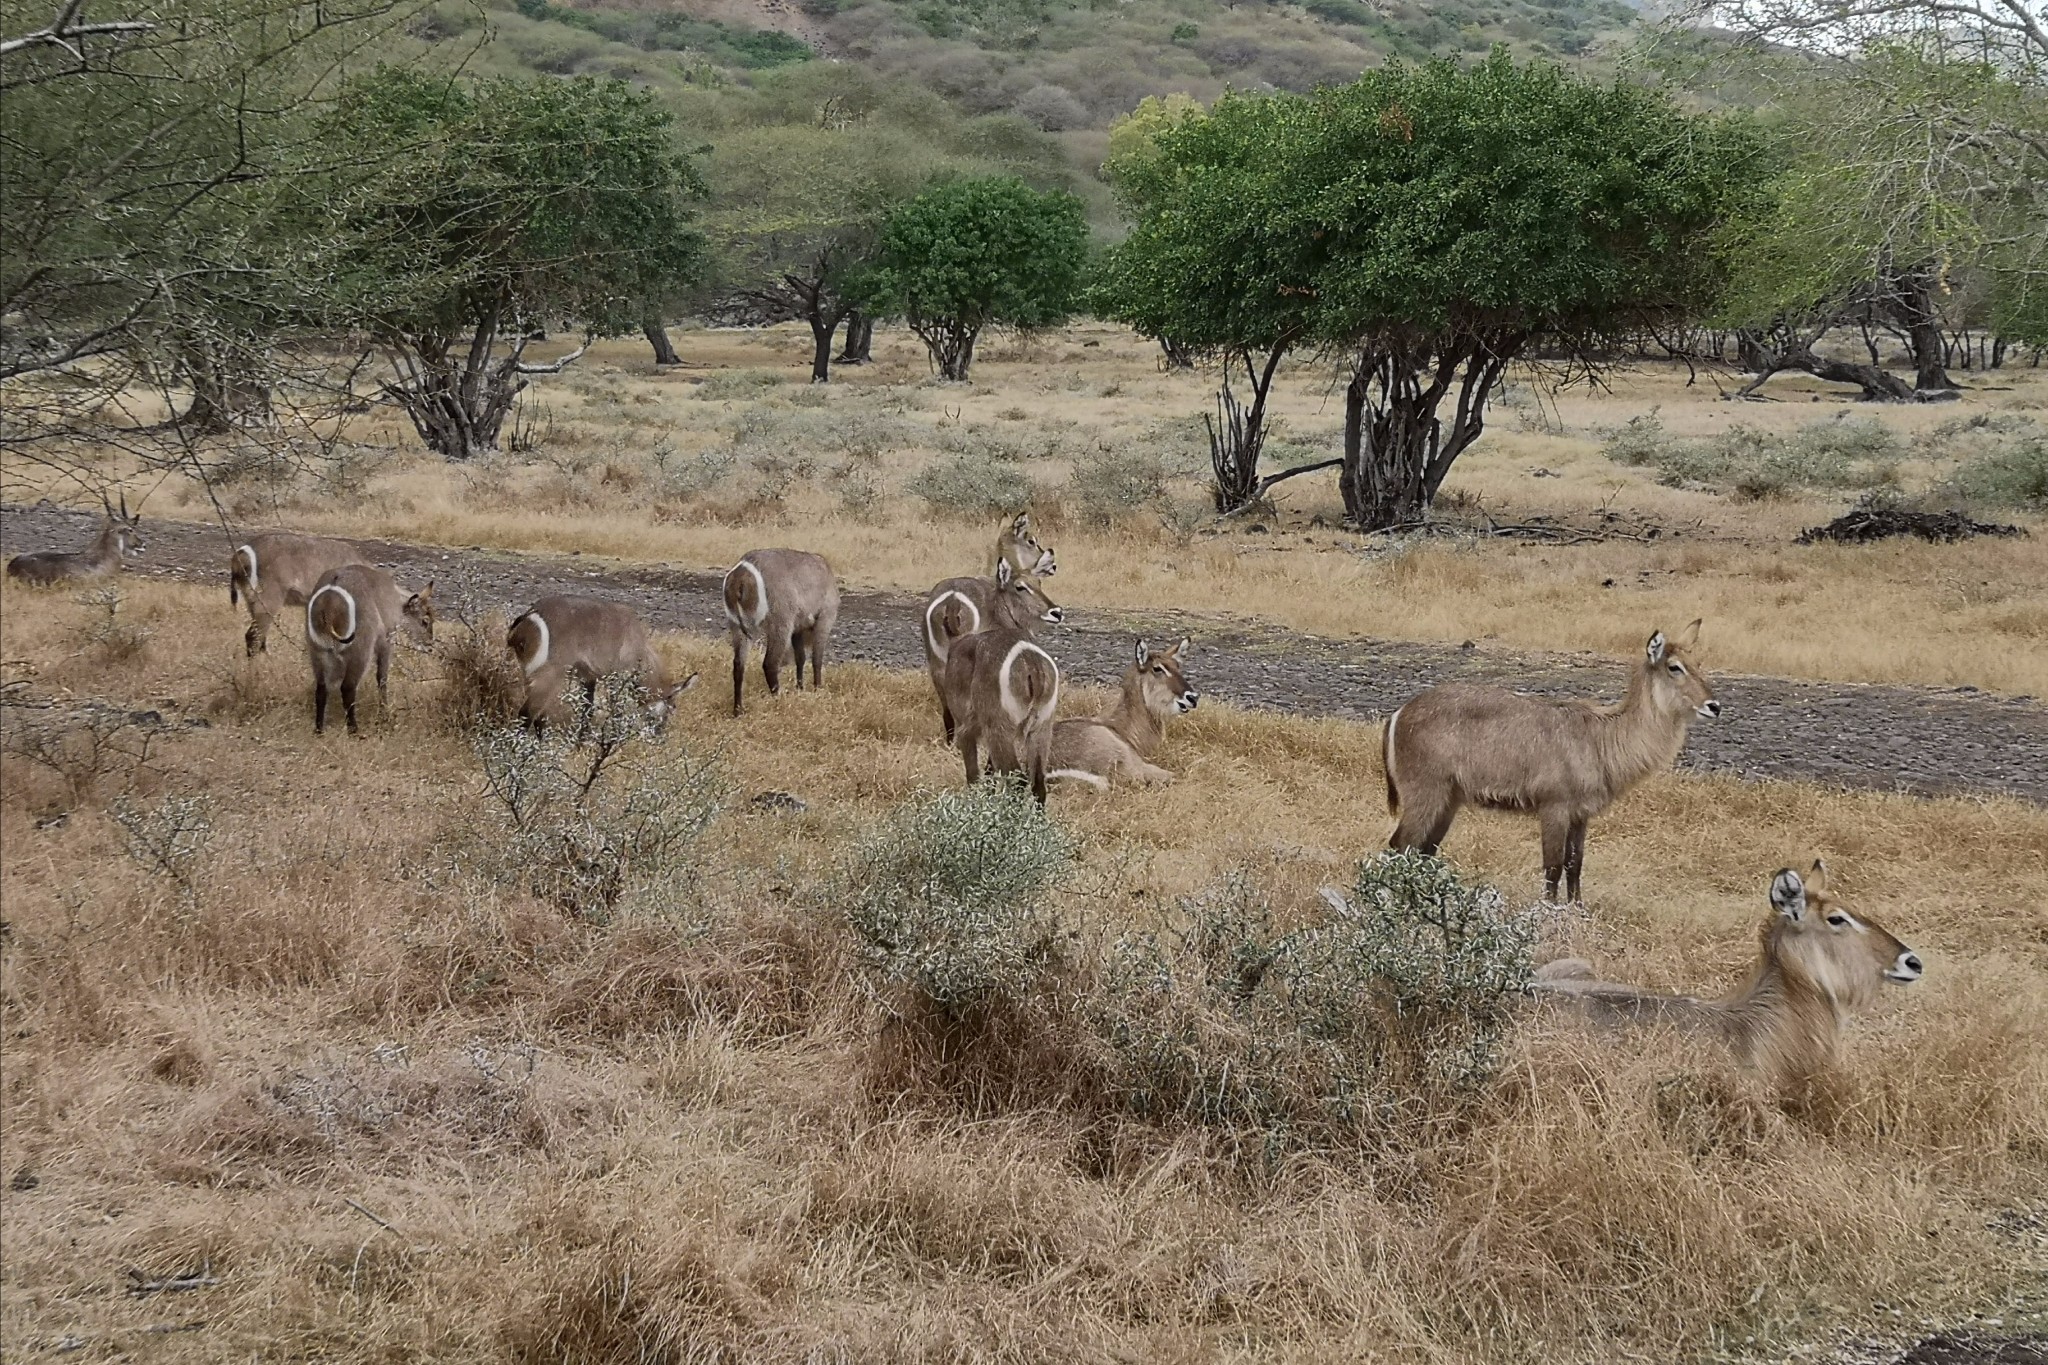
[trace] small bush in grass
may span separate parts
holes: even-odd
[[[1237,876],[1182,904],[1186,925],[1174,934],[1128,936],[1113,947],[1093,1009],[1094,1027],[1109,1051],[1112,1086],[1127,1107],[1147,1116],[1260,1131],[1263,1151],[1375,1134],[1375,1140],[1398,1135],[1400,1120],[1472,1092],[1491,1079],[1512,1005],[1529,981],[1535,925],[1530,915],[1514,913],[1492,887],[1466,885],[1442,860],[1388,853],[1361,863],[1353,889],[1320,925],[1282,933],[1263,894],[1247,876]]]
[[[1800,489],[1853,489],[1883,485],[1895,479],[1894,464],[1906,451],[1901,439],[1878,419],[1845,415],[1804,425],[1786,437],[1738,422],[1715,438],[1696,440],[1671,436],[1654,408],[1604,432],[1602,451],[1609,459],[1628,466],[1655,468],[1659,482],[1673,486],[1702,486],[1756,501]]]
[[[189,903],[197,899],[199,867],[211,843],[214,830],[213,805],[208,797],[171,794],[152,805],[143,805],[121,795],[113,799],[107,812],[122,832],[124,849],[139,866],[172,882],[181,899]]]
[[[1068,499],[1083,520],[1098,525],[1107,525],[1134,513],[1161,508],[1168,503],[1172,471],[1157,450],[1144,446],[1121,446],[1078,461],[1067,484]]]
[[[1941,491],[1949,496],[1986,506],[2021,510],[2048,511],[2048,431],[2035,426],[2032,430],[2018,428],[1962,462],[1941,485]]]
[[[985,454],[962,454],[933,463],[910,481],[908,491],[924,500],[934,512],[977,518],[996,515],[1032,504],[1038,492],[1036,484],[1022,468],[1005,458]]]
[[[846,916],[859,944],[862,962],[879,983],[907,987],[930,1004],[955,1012],[1029,993],[1049,961],[1056,923],[1046,896],[1074,866],[1076,847],[1026,792],[1013,785],[991,781],[921,797],[904,805],[858,843],[847,871]]]
[[[777,371],[756,369],[725,372],[708,377],[696,387],[694,396],[700,400],[715,401],[735,399],[742,400],[758,398],[790,381],[788,377]]]
[[[627,676],[606,677],[589,704],[576,693],[567,722],[540,733],[518,724],[481,726],[472,737],[485,795],[471,855],[481,871],[501,884],[516,885],[567,912],[602,922],[621,912],[675,913],[687,910],[699,845],[729,796],[729,781],[717,759],[666,749],[647,723],[638,684]]]

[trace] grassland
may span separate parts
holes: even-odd
[[[1260,1150],[1260,1135],[994,1096],[972,1104],[891,1081],[886,1013],[860,973],[834,890],[849,845],[904,798],[958,780],[920,676],[839,667],[825,690],[722,715],[715,686],[687,694],[667,751],[716,754],[736,787],[690,878],[691,915],[585,921],[463,872],[482,786],[462,715],[477,692],[458,626],[400,662],[392,710],[362,740],[314,736],[291,632],[252,664],[217,587],[129,579],[115,613],[73,594],[0,590],[9,741],[0,806],[5,1187],[0,1193],[0,1348],[163,1359],[940,1361],[1572,1361],[1776,1357],[1847,1331],[1987,1315],[2044,1326],[2048,1105],[2048,813],[2013,800],[1935,800],[1668,775],[1632,793],[1594,832],[1585,914],[1553,917],[1545,952],[1580,952],[1645,985],[1710,992],[1735,983],[1753,950],[1771,869],[1824,853],[1851,899],[1922,952],[1930,975],[1858,1021],[1835,1085],[1787,1095],[1686,1048],[1605,1042],[1537,1018],[1516,1032],[1502,1080],[1441,1141]],[[539,449],[466,470],[407,456],[381,414],[335,459],[247,469],[221,491],[240,517],[336,531],[707,565],[771,540],[821,547],[853,582],[918,589],[986,553],[987,517],[934,511],[906,489],[934,464],[999,451],[1039,487],[1069,602],[1254,613],[1309,630],[1618,651],[1650,623],[1707,616],[1712,667],[2037,692],[2048,679],[2041,542],[1795,550],[1789,534],[1846,506],[1846,491],[1739,504],[1605,459],[1596,433],[1656,404],[1674,432],[1706,436],[1736,418],[1794,428],[1828,406],[1696,402],[1673,374],[1627,375],[1613,391],[1507,410],[1453,480],[1467,513],[1668,528],[1656,542],[1371,544],[1334,530],[1333,490],[1295,480],[1257,534],[1198,516],[1200,378],[1160,376],[1135,342],[1087,328],[989,358],[973,387],[932,386],[902,347],[822,393],[790,383],[801,350],[787,334],[685,334],[688,370],[656,374],[623,345],[546,391]],[[1171,788],[1055,796],[1055,816],[1081,840],[1083,873],[1056,906],[1082,945],[1179,920],[1178,898],[1245,868],[1294,922],[1387,832],[1372,728],[1205,706],[1169,733]],[[1525,821],[1465,818],[1446,853],[1520,900],[1536,889],[1535,834]],[[184,884],[135,851],[115,818],[176,799],[202,799],[209,825]],[[36,762],[13,743],[42,701],[119,729],[97,761]],[[1085,475],[1108,451],[1156,456],[1165,492],[1102,514]],[[1334,423],[1319,374],[1289,374],[1283,436],[1320,442]],[[2048,386],[2020,370],[1960,406],[1999,413],[2037,402]],[[667,638],[672,662],[717,677],[723,655],[704,638]],[[205,1269],[218,1285],[136,1298],[127,1271],[148,1283]],[[202,490],[171,480],[150,511],[196,514]],[[1944,476],[1931,460],[1897,471],[1909,489]],[[801,796],[801,813],[752,805],[769,789]],[[1883,416],[1932,428],[1958,409]],[[10,498],[34,491],[33,470],[9,468]]]

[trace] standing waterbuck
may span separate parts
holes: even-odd
[[[1580,959],[1557,960],[1538,969],[1532,988],[1539,997],[1570,1004],[1597,1022],[1619,1025],[1662,1021],[1725,1042],[1740,1061],[1786,1078],[1810,1075],[1833,1060],[1845,1013],[1864,1004],[1885,984],[1910,985],[1925,973],[1921,957],[1875,920],[1849,911],[1826,888],[1827,868],[1817,859],[1805,878],[1789,867],[1774,874],[1768,894],[1775,913],[1761,928],[1759,957],[1746,985],[1719,1000],[1657,993],[1594,978],[1592,964]]]
[[[1655,632],[1632,671],[1625,698],[1615,706],[1539,698],[1491,686],[1447,684],[1429,689],[1393,713],[1385,725],[1383,749],[1388,809],[1399,818],[1389,847],[1435,853],[1462,805],[1534,813],[1541,824],[1546,893],[1554,901],[1564,880],[1570,901],[1579,902],[1586,824],[1649,774],[1671,767],[1683,745],[1691,718],[1718,716],[1720,705],[1706,681],[1683,658],[1696,642],[1701,622],[1695,619],[1675,643]]]
[[[139,513],[129,514],[123,493],[118,511],[103,498],[104,515],[102,527],[90,547],[80,552],[46,551],[21,554],[8,560],[6,575],[35,586],[50,586],[63,582],[100,577],[122,569],[128,557],[144,549],[139,533]]]
[[[697,684],[698,674],[673,682],[642,621],[629,606],[586,596],[558,595],[541,599],[510,625],[505,643],[521,667],[527,687],[521,717],[535,728],[561,721],[565,687],[572,679],[582,685],[587,713],[600,678],[617,672],[635,675],[646,697],[646,717],[657,729],[665,725],[679,696]]]
[[[359,733],[356,705],[359,684],[374,666],[380,705],[388,715],[388,671],[397,634],[403,628],[431,643],[434,628],[433,583],[408,596],[386,571],[367,565],[351,564],[326,573],[306,600],[306,642],[314,679],[314,715],[316,734],[323,731],[330,690],[339,686],[350,734]]]
[[[839,609],[839,589],[827,560],[814,553],[785,549],[765,549],[748,552],[726,573],[723,584],[724,612],[733,649],[733,715],[741,715],[745,666],[749,641],[761,641],[763,649],[762,675],[771,694],[779,693],[782,666],[794,658],[796,688],[801,691],[806,652],[810,659],[813,688],[821,686],[822,664]]]
[[[950,744],[955,739],[957,720],[943,679],[949,656],[957,640],[987,629],[1005,629],[1032,639],[1037,623],[1059,623],[1064,611],[1045,595],[1038,575],[1018,572],[1005,560],[999,560],[992,578],[961,577],[946,580],[933,587],[924,605],[921,633],[927,668],[941,705],[945,739]]]
[[[982,770],[981,751],[985,745],[989,771],[1025,773],[1038,804],[1046,803],[1052,733],[1061,679],[1055,660],[1022,631],[1001,627],[969,634],[953,642],[943,673],[942,704],[958,721],[957,739],[969,785],[979,780]]]
[[[343,566],[365,562],[357,547],[344,541],[280,531],[258,533],[234,549],[230,566],[230,606],[245,601],[251,620],[245,634],[245,653],[251,657],[260,650],[267,652],[267,637],[276,616],[286,607],[303,605],[326,574]]]
[[[1184,637],[1166,650],[1150,649],[1143,640],[1137,641],[1134,662],[1123,676],[1119,700],[1099,717],[1058,720],[1051,736],[1049,776],[1055,780],[1074,780],[1102,789],[1119,780],[1154,785],[1170,784],[1174,775],[1148,761],[1163,740],[1165,721],[1195,709],[1200,699],[1182,672],[1191,646]]]
[[[991,573],[995,565],[1007,562],[1015,573],[1035,575],[1040,578],[1050,578],[1057,573],[1056,555],[1051,548],[1041,546],[1031,528],[1029,512],[1017,515],[1003,530],[997,539]]]

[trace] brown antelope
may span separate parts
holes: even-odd
[[[733,715],[741,714],[745,663],[750,640],[763,644],[763,677],[771,694],[780,692],[781,667],[793,657],[797,690],[802,690],[805,659],[808,650],[814,688],[821,686],[822,664],[839,608],[839,591],[833,572],[824,557],[787,548],[750,551],[726,573],[723,584],[724,609],[733,650]]]
[[[1054,576],[1058,570],[1054,550],[1040,545],[1032,531],[1029,512],[1018,514],[1000,534],[996,543],[994,563],[1007,562],[1015,574],[1032,574],[1042,579]]]
[[[636,677],[647,697],[646,716],[657,729],[666,724],[678,697],[698,683],[697,673],[673,683],[638,614],[625,605],[585,596],[559,595],[540,599],[509,627],[506,644],[522,669],[527,688],[521,716],[530,726],[541,727],[561,720],[565,685],[573,679],[582,684],[587,706],[594,697],[598,680],[611,673],[630,673]]]
[[[1038,575],[1018,572],[1005,560],[999,560],[993,578],[960,577],[946,580],[933,587],[924,606],[922,635],[928,674],[939,697],[946,741],[950,744],[955,740],[957,718],[950,706],[944,676],[950,652],[958,639],[986,629],[1004,629],[1032,638],[1037,623],[1059,623],[1064,611],[1045,595]]]
[[[1060,685],[1059,669],[1050,655],[1022,631],[1000,627],[967,635],[953,642],[943,673],[942,701],[950,715],[958,718],[957,738],[969,785],[979,780],[982,769],[980,753],[985,744],[989,771],[1026,773],[1034,796],[1042,807],[1046,801],[1052,731]]]
[[[1539,698],[1484,685],[1445,684],[1427,690],[1389,716],[1382,738],[1388,809],[1399,820],[1388,847],[1435,853],[1462,805],[1534,813],[1540,821],[1547,896],[1554,900],[1563,879],[1570,901],[1579,902],[1586,824],[1648,775],[1674,764],[1693,716],[1716,717],[1721,707],[1704,678],[1683,657],[1696,641],[1701,622],[1695,619],[1678,642],[1655,632],[1633,670],[1624,700],[1614,706]]]
[[[139,534],[139,513],[132,515],[127,510],[123,492],[118,512],[102,498],[105,512],[102,528],[90,546],[81,552],[46,551],[21,554],[7,561],[6,575],[37,586],[50,586],[63,582],[100,577],[120,570],[129,556],[145,548]]]
[[[323,731],[330,689],[339,686],[350,734],[358,733],[356,698],[362,678],[374,668],[379,699],[388,716],[388,671],[397,634],[403,628],[431,643],[434,624],[431,581],[421,592],[407,595],[383,569],[353,563],[325,573],[306,601],[306,643],[314,677],[314,716],[316,733]]]
[[[1595,979],[1591,965],[1580,958],[1553,962],[1539,969],[1531,988],[1541,997],[1568,1003],[1597,1021],[1618,1025],[1662,1021],[1724,1041],[1741,1061],[1782,1076],[1809,1074],[1833,1058],[1845,1012],[1865,1004],[1886,983],[1910,985],[1925,973],[1921,958],[1875,920],[1850,912],[1825,888],[1826,866],[1816,859],[1806,879],[1790,868],[1777,872],[1768,892],[1775,914],[1761,927],[1759,958],[1746,985],[1719,1000],[1661,994]]]
[[[326,574],[345,565],[365,562],[357,546],[343,541],[280,531],[260,532],[235,548],[230,563],[230,606],[246,600],[250,623],[245,634],[245,653],[251,657],[260,650],[267,652],[267,637],[275,617],[287,606],[301,606]]]
[[[1166,650],[1152,650],[1141,640],[1137,642],[1134,662],[1122,678],[1120,698],[1112,708],[1096,718],[1074,718],[1057,721],[1050,740],[1049,778],[1079,781],[1104,790],[1116,780],[1164,786],[1173,780],[1173,774],[1148,762],[1163,739],[1165,721],[1195,709],[1199,694],[1189,685],[1182,671],[1191,643],[1185,638]]]

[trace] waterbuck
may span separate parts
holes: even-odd
[[[104,517],[102,526],[91,546],[80,552],[46,551],[21,554],[8,560],[6,575],[35,586],[51,586],[59,583],[100,577],[120,570],[129,556],[145,548],[139,534],[139,514],[129,514],[123,492],[118,512],[103,496]]]
[[[1032,531],[1029,512],[1017,514],[999,535],[995,549],[994,564],[1007,562],[1015,574],[1034,574],[1040,578],[1050,578],[1058,572],[1054,550],[1040,545]]]
[[[267,637],[276,616],[286,607],[303,605],[325,575],[345,565],[365,562],[357,547],[344,541],[280,531],[256,533],[232,552],[230,568],[230,605],[246,600],[251,622],[245,634],[245,653],[251,657],[260,650],[267,652]]]
[[[952,744],[956,731],[956,714],[949,704],[944,675],[949,655],[958,639],[987,629],[1006,629],[1032,639],[1037,623],[1059,623],[1064,611],[1045,595],[1038,575],[1018,572],[1005,560],[998,561],[993,578],[962,577],[945,580],[932,588],[923,611],[921,632],[928,672],[940,701],[946,741]]]
[[[726,573],[723,584],[724,611],[733,648],[733,715],[741,715],[745,664],[750,640],[763,644],[763,676],[770,693],[779,693],[782,666],[793,657],[797,690],[802,690],[806,651],[810,659],[813,687],[821,686],[822,664],[839,608],[839,590],[828,561],[814,553],[785,549],[765,549],[748,552]]]
[[[1761,928],[1759,957],[1746,985],[1719,1000],[1664,994],[1595,979],[1591,965],[1580,958],[1552,962],[1539,969],[1532,987],[1539,997],[1572,1005],[1596,1021],[1618,1025],[1663,1021],[1725,1042],[1741,1061],[1781,1076],[1808,1075],[1833,1059],[1845,1013],[1866,1003],[1886,983],[1910,985],[1925,973],[1921,958],[1874,919],[1848,911],[1825,887],[1827,869],[1817,859],[1805,879],[1794,869],[1779,870],[1770,882],[1769,897],[1775,912]]]
[[[1022,631],[1001,627],[969,634],[953,642],[943,673],[942,701],[950,715],[958,718],[957,739],[969,785],[979,780],[982,770],[981,751],[985,745],[989,771],[1026,773],[1035,798],[1042,807],[1046,801],[1052,731],[1060,685],[1059,669],[1050,655]]]
[[[1389,716],[1382,739],[1388,810],[1399,818],[1388,847],[1435,853],[1462,805],[1534,813],[1540,822],[1547,896],[1556,900],[1561,879],[1572,902],[1579,902],[1586,824],[1644,778],[1675,763],[1693,716],[1715,717],[1721,708],[1709,685],[1683,658],[1696,641],[1701,622],[1695,619],[1678,642],[1655,632],[1632,671],[1625,699],[1613,706],[1530,696],[1491,686],[1444,684],[1424,692]]]
[[[1050,740],[1050,779],[1080,781],[1103,790],[1117,780],[1156,785],[1170,784],[1174,775],[1148,761],[1163,739],[1165,721],[1195,709],[1199,695],[1187,682],[1183,670],[1191,645],[1186,637],[1168,649],[1152,650],[1141,640],[1137,641],[1134,661],[1123,677],[1118,702],[1097,718],[1074,718],[1057,721]]]
[[[357,691],[364,676],[374,667],[380,705],[388,712],[388,674],[395,639],[402,628],[431,643],[434,625],[433,583],[408,596],[387,572],[368,565],[352,564],[325,573],[306,601],[306,642],[314,679],[314,716],[316,733],[322,732],[330,690],[338,685],[350,734],[359,733],[356,709]]]
[[[599,679],[614,672],[634,674],[647,697],[647,717],[656,728],[665,725],[679,696],[698,683],[697,673],[674,683],[638,615],[625,605],[581,595],[557,595],[541,599],[511,624],[505,643],[521,667],[527,687],[521,717],[535,728],[559,722],[563,711],[565,685],[572,679],[582,684],[587,707],[593,699]]]

